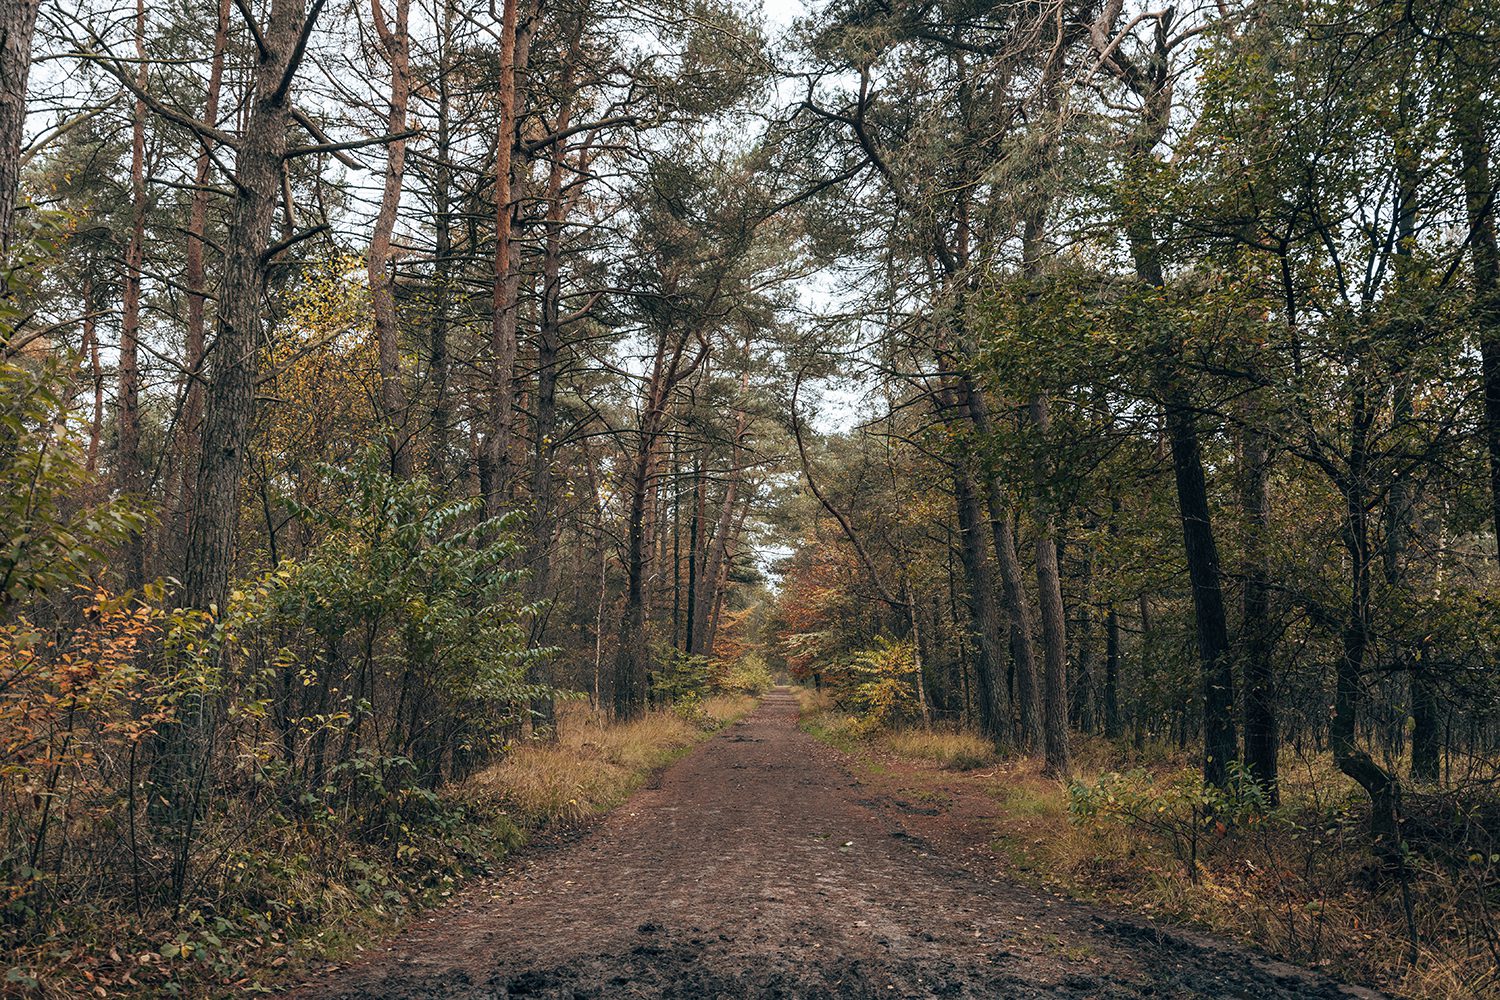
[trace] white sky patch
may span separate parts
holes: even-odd
[[[780,34],[796,19],[805,16],[808,12],[807,4],[802,0],[764,0],[763,8],[766,24],[773,34]]]

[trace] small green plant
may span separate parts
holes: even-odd
[[[1197,774],[1184,771],[1164,780],[1143,769],[1106,773],[1094,784],[1075,782],[1069,786],[1069,817],[1078,826],[1112,821],[1140,829],[1169,846],[1174,856],[1184,864],[1189,879],[1197,882],[1202,852],[1237,828],[1251,827],[1285,817],[1271,806],[1267,790],[1238,762],[1231,763],[1229,781],[1223,789],[1205,784]]]
[[[689,653],[673,648],[658,648],[655,652],[656,669],[650,672],[650,688],[652,704],[663,707],[678,706],[688,709],[700,702],[710,692],[712,671],[709,657]]]

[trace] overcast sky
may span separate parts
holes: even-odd
[[[801,0],[763,0],[763,7],[768,25],[773,31],[784,28],[805,11],[805,3]]]

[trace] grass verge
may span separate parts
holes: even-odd
[[[702,739],[749,713],[757,701],[750,697],[725,695],[706,698],[690,711],[658,711],[632,722],[614,726],[582,705],[565,709],[557,741],[528,743],[513,750],[504,760],[470,779],[459,792],[486,807],[496,807],[523,829],[532,830],[558,823],[576,823],[613,808],[625,800],[654,771],[674,761]]]
[[[827,693],[799,687],[795,690],[801,716],[801,727],[820,741],[847,752],[854,752],[862,746],[872,746],[886,751],[902,759],[934,765],[945,770],[968,771],[995,766],[999,760],[994,747],[976,734],[952,727],[910,728],[891,730],[872,728],[856,717],[840,710]]]

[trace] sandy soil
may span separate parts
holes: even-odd
[[[871,793],[852,776],[843,757],[797,730],[795,700],[777,690],[756,711],[674,765],[588,834],[555,849],[532,852],[352,965],[329,970],[294,992],[298,1000],[438,998],[501,1000],[532,998],[1024,998],[1324,998],[1377,996],[1205,936],[1160,930],[1131,918],[1004,881],[981,846],[925,836],[910,805]]]

